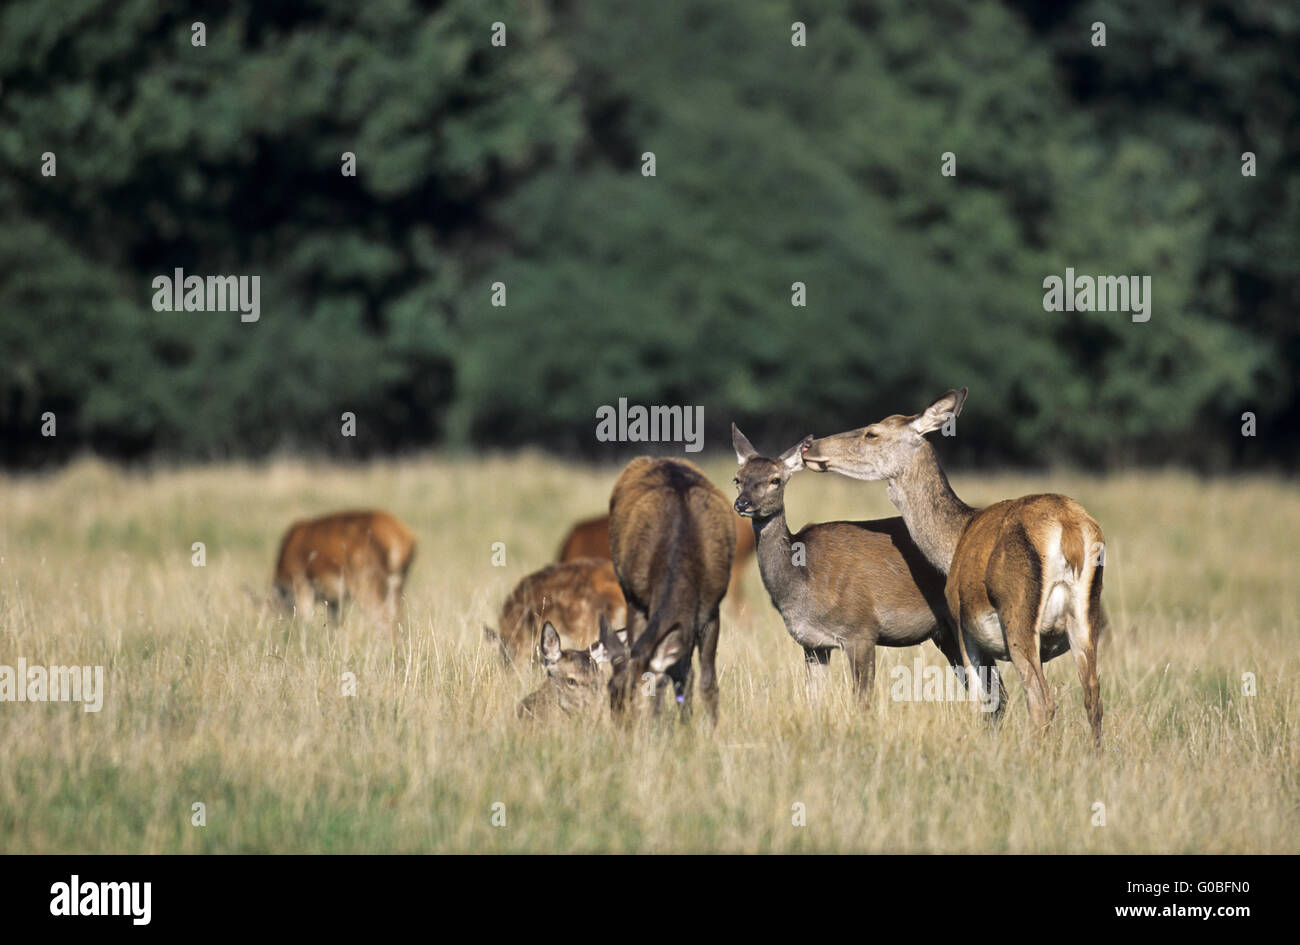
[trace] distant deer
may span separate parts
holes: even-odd
[[[574,561],[550,565],[525,577],[503,603],[497,632],[485,626],[485,637],[490,644],[499,647],[504,661],[509,663],[523,657],[531,661],[537,654],[537,646],[543,626],[551,621],[566,647],[582,650],[599,640],[599,618],[604,616],[620,626],[626,621],[626,608],[622,591],[611,560],[579,559]]]
[[[965,505],[954,493],[926,436],[959,414],[968,391],[949,391],[916,416],[895,415],[860,429],[815,440],[803,454],[804,465],[817,471],[833,471],[857,479],[887,481],[889,497],[902,514],[912,538],[935,567],[946,574],[946,600],[960,627],[959,642],[966,673],[1010,658],[1024,686],[1033,723],[1046,728],[1055,710],[1041,664],[1072,649],[1083,688],[1084,703],[1095,741],[1101,738],[1102,709],[1095,648],[1107,622],[1101,604],[1105,541],[1100,526],[1076,501],[1058,494],[1040,494],[999,502],[980,510]]]
[[[672,684],[684,719],[690,715],[694,679],[694,651],[699,650],[701,694],[712,721],[717,721],[717,681],[715,663],[719,629],[719,606],[726,593],[737,539],[729,501],[696,466],[684,460],[640,457],[627,465],[611,493],[610,534],[612,558],[627,604],[628,647],[604,623],[600,640],[612,659],[613,673],[609,686],[611,709],[616,716],[625,715],[633,692],[648,675],[666,677]]]
[[[353,599],[375,618],[391,628],[395,626],[400,595],[415,551],[416,540],[409,527],[393,516],[383,511],[350,511],[292,524],[284,536],[278,556],[273,585],[277,595],[301,617],[312,617],[317,600],[324,600],[337,620],[344,599]]]
[[[832,522],[808,525],[792,536],[786,522],[783,492],[791,475],[803,468],[803,451],[813,439],[809,436],[774,459],[761,456],[733,423],[733,443],[740,466],[734,481],[739,491],[734,506],[739,515],[751,517],[757,540],[759,570],[765,585],[791,636],[803,647],[811,690],[824,679],[831,650],[839,647],[846,653],[858,697],[869,697],[875,676],[875,646],[913,646],[930,639],[956,668],[962,665],[956,634],[944,597],[944,576],[928,562],[909,537],[902,517],[860,522]]]
[[[560,635],[549,620],[543,624],[538,648],[547,677],[543,686],[528,695],[518,704],[517,713],[520,718],[538,720],[552,714],[557,709],[568,716],[587,711],[599,705],[602,687],[610,676],[609,655],[599,641],[586,648],[563,650]]]
[[[582,558],[608,558],[610,554],[609,516],[605,515],[580,521],[571,528],[561,545],[557,559],[562,562]],[[739,604],[742,600],[743,577],[746,564],[755,552],[755,539],[753,530],[745,519],[735,516],[736,549],[733,561],[727,597]]]

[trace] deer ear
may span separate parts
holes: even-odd
[[[554,665],[560,658],[562,650],[560,638],[554,626],[550,621],[545,621],[541,633],[540,650],[545,664]]]
[[[597,641],[588,648],[588,653],[592,660],[597,664],[602,664],[611,662],[610,656],[603,643]]]
[[[649,668],[656,673],[662,673],[675,664],[681,659],[686,649],[684,637],[679,628],[675,628],[664,636],[656,647],[649,662]]]
[[[750,459],[758,455],[756,450],[733,421],[732,428],[732,434],[733,444],[739,465],[743,465]]]
[[[778,458],[778,462],[786,469],[792,472],[804,469],[803,454],[814,439],[812,435],[807,435],[799,442],[781,454]]]
[[[941,428],[948,419],[959,415],[967,395],[967,388],[963,387],[960,391],[950,390],[945,393],[911,421],[912,428],[922,436]]]
[[[625,659],[628,651],[623,639],[611,629],[606,614],[601,614],[599,618],[600,635],[598,640],[608,655],[611,662],[616,660]]]

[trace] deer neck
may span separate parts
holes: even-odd
[[[948,573],[960,537],[976,511],[958,498],[953,491],[932,447],[926,442],[911,465],[902,475],[888,481],[888,496],[902,516],[912,539],[930,562],[944,574]]]
[[[784,598],[786,591],[792,587],[796,579],[802,577],[804,570],[792,564],[792,537],[787,524],[785,511],[783,506],[779,511],[768,517],[755,516],[752,520],[756,541],[756,549],[760,573],[765,586],[773,598]]]

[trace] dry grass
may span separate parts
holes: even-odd
[[[603,717],[521,729],[513,705],[538,680],[500,668],[480,639],[515,580],[549,560],[570,520],[602,510],[617,469],[577,467],[526,454],[499,458],[417,460],[355,467],[310,464],[224,465],[132,475],[88,461],[49,478],[4,480],[0,540],[0,663],[103,664],[108,692],[99,714],[74,705],[0,703],[0,849],[7,851],[927,851],[1240,852],[1300,850],[1296,535],[1300,532],[1300,491],[1267,478],[1202,481],[1183,475],[953,477],[957,490],[971,503],[1050,488],[1076,496],[1108,531],[1107,601],[1114,629],[1100,657],[1107,737],[1101,754],[1090,750],[1076,673],[1068,656],[1049,664],[1048,677],[1061,708],[1047,737],[1034,737],[1010,666],[1011,708],[996,729],[961,705],[889,701],[890,666],[941,660],[934,648],[881,652],[875,704],[864,714],[851,704],[842,656],[835,656],[836,683],[817,705],[803,695],[801,656],[750,570],[747,612],[724,620],[720,650],[722,722],[615,731]],[[244,588],[266,589],[280,532],[293,518],[355,505],[388,507],[420,535],[399,649],[352,612],[339,627],[296,624],[253,603]],[[789,488],[791,521],[893,515],[880,486],[804,473]],[[708,465],[716,482],[728,484],[732,468],[722,457]],[[508,567],[490,566],[494,541],[507,543]],[[207,567],[191,566],[191,542],[206,542]],[[193,803],[206,804],[207,827],[190,826]],[[1257,674],[1258,695],[1242,696],[1242,673]],[[342,673],[356,673],[357,696],[342,696]],[[1105,803],[1107,826],[1092,827],[1094,802]],[[793,804],[806,805],[806,827],[792,826]],[[506,826],[492,826],[495,802],[505,804]]]

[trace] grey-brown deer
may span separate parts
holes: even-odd
[[[947,575],[945,593],[950,610],[957,619],[962,658],[968,677],[997,660],[1011,660],[1025,688],[1031,719],[1044,729],[1056,710],[1041,665],[1068,649],[1073,652],[1083,690],[1084,704],[1095,741],[1101,741],[1102,707],[1096,659],[1097,643],[1107,624],[1101,601],[1105,538],[1098,523],[1074,500],[1058,494],[1029,495],[975,510],[956,497],[926,436],[959,415],[968,391],[947,391],[918,415],[894,415],[854,431],[815,440],[802,454],[807,469],[833,471],[856,479],[888,482],[888,495],[900,512],[913,539],[933,565]]]
[[[531,720],[542,720],[558,711],[568,716],[590,711],[600,704],[601,686],[607,682],[610,674],[609,658],[602,643],[596,642],[587,648],[563,649],[558,631],[549,620],[543,624],[538,646],[547,678],[543,685],[520,701],[517,711],[518,717]]]
[[[759,567],[763,582],[790,635],[803,647],[811,690],[818,688],[825,675],[830,654],[837,647],[845,652],[858,696],[865,700],[873,689],[876,646],[910,646],[932,641],[955,668],[962,665],[955,629],[944,599],[944,577],[922,554],[910,538],[901,517],[859,522],[841,521],[811,524],[792,535],[786,521],[784,492],[790,477],[803,467],[803,451],[813,439],[809,436],[774,459],[759,455],[744,434],[732,424],[733,443],[740,466],[734,480],[739,492],[734,504],[736,512],[751,519],[757,542]]]
[[[736,540],[730,501],[694,464],[678,459],[640,457],[628,464],[613,488],[610,505],[611,558],[627,603],[627,635],[630,645],[622,644],[606,623],[602,627],[601,641],[612,658],[613,673],[609,685],[611,711],[617,717],[625,717],[635,689],[662,675],[671,681],[683,719],[690,716],[694,677],[694,652],[699,651],[701,693],[711,720],[716,723],[718,691],[715,663],[719,631],[719,608],[727,590]]]

